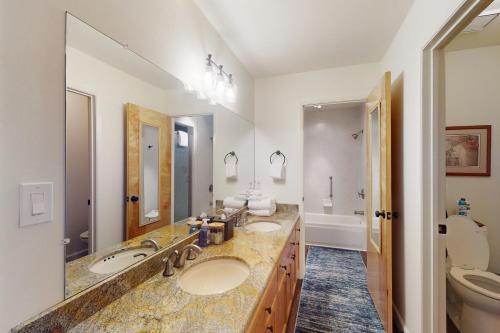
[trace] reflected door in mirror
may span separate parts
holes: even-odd
[[[127,198],[126,207],[126,239],[130,239],[163,226],[170,224],[171,215],[171,121],[169,117],[162,113],[151,110],[129,103],[126,106],[126,152],[127,156],[126,187]]]
[[[75,90],[67,89],[66,95],[66,200],[65,237],[66,241],[65,251],[66,263],[92,253],[94,249],[94,235],[92,207],[93,200],[92,195],[93,153],[92,144],[93,127],[92,116],[92,96]]]

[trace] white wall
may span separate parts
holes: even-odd
[[[362,149],[362,135],[356,141],[351,134],[356,133],[362,129],[361,125],[364,118],[364,104],[361,106],[330,109],[324,107],[320,110],[308,110],[304,112],[304,211],[308,213],[320,213],[346,215],[353,215],[355,210],[364,210],[364,202],[356,195],[364,186],[361,167],[365,158],[365,153]],[[330,184],[328,179],[332,175],[333,208],[323,207],[323,200],[329,198]]]
[[[498,131],[500,127],[500,97],[498,93],[500,85],[500,46],[493,46],[446,53],[446,120],[447,126],[481,125],[492,125],[492,148],[491,177],[447,177],[446,183],[447,207],[449,213],[455,213],[457,208],[456,201],[462,197],[466,197],[471,203],[472,217],[488,226],[488,238],[490,249],[490,257],[489,270],[500,274],[500,220],[498,212],[498,207],[500,195],[500,135]]]
[[[397,126],[397,150],[393,152],[393,192],[397,192],[398,198],[393,198],[393,210],[399,211],[399,218],[393,222],[393,284],[394,304],[408,331],[413,333],[428,331],[429,322],[424,322],[424,311],[429,311],[429,304],[423,304],[423,292],[429,292],[423,289],[423,275],[424,249],[422,245],[422,233],[423,223],[431,223],[422,219],[422,110],[422,57],[424,48],[460,5],[462,0],[435,1],[431,0],[416,0],[402,25],[383,58],[380,65],[381,72],[392,71],[393,93],[393,127]]]
[[[298,204],[303,214],[302,198],[303,194],[303,105],[312,103],[327,102],[338,102],[364,100],[379,77],[379,68],[377,63],[360,65],[337,68],[259,79],[255,81],[255,179],[261,183],[264,192],[274,196],[281,203],[291,203]],[[269,176],[269,154],[279,149],[287,156],[286,181],[274,182]],[[304,276],[305,256],[305,234],[301,232],[300,249],[301,267],[300,278]]]
[[[123,241],[124,230],[125,162],[125,128],[124,105],[129,102],[160,112],[168,114],[170,105],[166,91],[138,79],[76,49],[67,47],[67,86],[95,96],[96,130],[96,236],[97,250],[101,250],[119,242]]]
[[[191,0],[150,0],[147,5],[140,1],[126,0],[111,0],[103,2],[96,0],[49,0],[45,1],[23,0],[0,0],[0,42],[2,46],[0,65],[0,155],[2,159],[0,165],[2,228],[0,235],[1,270],[0,279],[0,332],[5,332],[21,321],[62,300],[64,295],[63,266],[64,174],[64,91],[65,14],[66,10],[120,41],[184,81],[198,82],[203,74],[204,62],[207,53],[212,52],[216,60],[224,64],[228,71],[233,72],[239,88],[238,102],[227,107],[248,119],[253,120],[253,80]],[[55,183],[54,222],[22,229],[18,229],[18,182],[51,181]],[[23,138],[14,144],[12,138]]]
[[[256,180],[261,182],[264,189],[275,196],[280,203],[302,203],[302,160],[303,132],[303,105],[318,102],[337,102],[359,100],[364,100],[379,78],[379,68],[377,64],[360,65],[287,75],[256,80],[255,93],[256,156]],[[284,153],[288,160],[286,182],[276,183],[269,177],[269,157],[271,153],[279,149]]]
[[[226,110],[219,110],[215,115],[214,124],[215,128],[214,149],[214,198],[217,200],[222,200],[226,197],[235,195],[248,187],[249,183],[253,181],[254,177],[255,137],[255,130],[253,124],[238,116]],[[225,172],[224,156],[231,151],[235,151],[239,160],[237,167],[237,179],[226,179]],[[230,158],[234,158],[228,156],[228,163]]]

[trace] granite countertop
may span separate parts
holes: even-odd
[[[65,298],[68,298],[102,281],[117,273],[103,274],[92,273],[89,269],[90,264],[104,256],[114,251],[127,248],[139,246],[141,241],[145,239],[153,239],[159,244],[161,248],[168,247],[174,242],[187,237],[189,232],[186,221],[166,226],[147,233],[124,242],[118,243],[105,249],[72,261],[66,264],[65,281]]]
[[[248,231],[243,228],[236,228],[234,237],[220,245],[212,245],[207,248],[194,261],[186,261],[185,268],[177,269],[173,277],[164,277],[161,272],[138,286],[70,330],[71,333],[84,332],[109,332],[114,333],[141,332],[243,332],[257,305],[296,221],[300,218],[297,211],[277,212],[271,217],[250,217],[249,222],[262,220],[278,222],[282,227],[279,231],[267,233],[257,233]],[[178,283],[181,272],[191,266],[203,261],[222,257],[236,257],[245,261],[250,266],[250,276],[238,287],[221,294],[205,296],[192,295],[179,288]]]

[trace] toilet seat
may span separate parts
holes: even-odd
[[[467,288],[480,294],[496,300],[500,300],[500,276],[493,273],[476,269],[465,269],[458,267],[452,267],[449,273],[453,279],[463,285]],[[491,284],[493,288],[487,289],[469,280],[476,278],[475,277],[479,280],[483,280],[483,283]]]

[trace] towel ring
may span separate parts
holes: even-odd
[[[224,164],[227,164],[226,161],[228,157],[235,157],[236,159],[236,163],[237,165],[239,161],[237,156],[235,152],[234,151],[230,151],[232,152],[227,153],[224,158]]]
[[[272,159],[274,155],[281,156],[283,157],[283,164],[284,166],[287,160],[285,155],[279,150],[278,150],[274,152],[270,155],[269,160],[270,160],[270,164],[272,164],[273,160]]]

